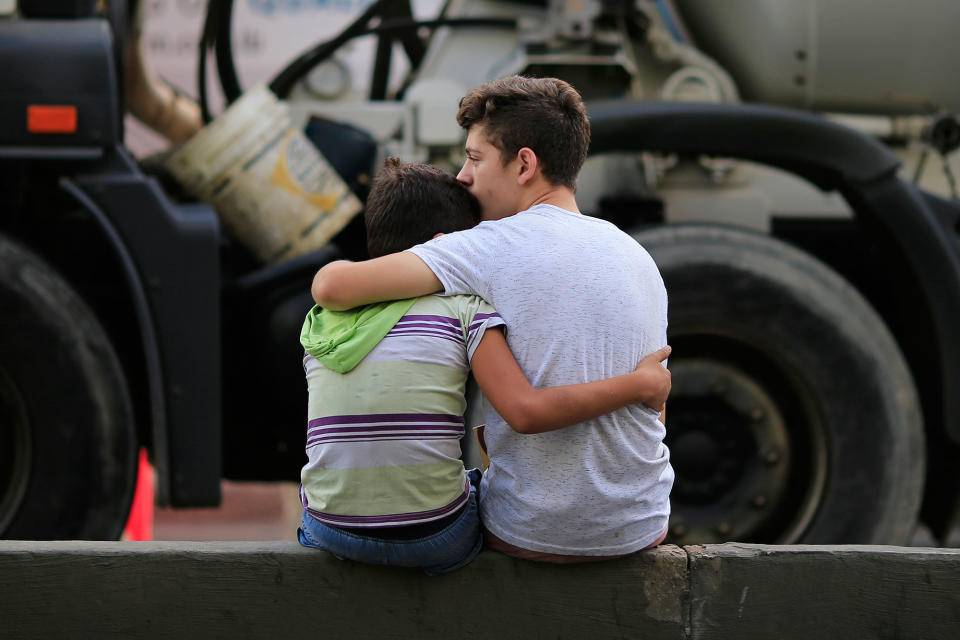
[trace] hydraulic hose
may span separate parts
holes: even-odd
[[[413,33],[422,28],[432,29],[445,26],[515,28],[517,23],[515,19],[491,18],[444,18],[446,6],[437,19],[422,21],[413,19],[409,2],[399,5],[393,0],[376,0],[345,29],[334,38],[316,45],[295,58],[269,82],[269,88],[281,99],[286,98],[295,85],[313,68],[328,58],[345,44],[355,38],[367,35],[396,36]],[[239,98],[243,91],[239,81],[232,48],[231,29],[234,0],[210,0],[199,45],[198,70],[198,93],[203,122],[211,121],[206,83],[207,57],[210,47],[214,50],[219,81],[228,104]],[[390,15],[390,18],[374,23],[374,18]]]
[[[209,0],[199,45],[198,66],[198,95],[204,123],[213,119],[210,112],[206,81],[207,58],[210,48],[214,50],[218,78],[225,98],[228,104],[233,102],[242,95],[243,91],[239,81],[233,52],[231,31],[234,0]],[[369,7],[345,30],[337,38],[343,38],[343,42],[349,41],[357,32],[362,31],[387,0],[378,0]]]
[[[367,26],[352,33],[349,28],[333,39],[318,45],[302,54],[281,71],[269,84],[272,91],[281,99],[287,96],[295,84],[314,67],[329,57],[347,42],[357,37],[368,35],[393,35],[425,28],[452,27],[477,27],[516,28],[517,20],[508,18],[441,18],[433,20],[421,21],[409,19],[389,20],[372,27]]]
[[[112,21],[115,31],[122,22],[126,28],[126,34],[117,37],[118,42],[123,42],[123,92],[126,109],[136,118],[168,140],[175,143],[185,141],[202,128],[203,123],[198,105],[150,72],[145,60],[141,38],[144,12],[144,4],[131,6],[135,12],[128,26],[124,15],[114,15]],[[120,6],[120,2],[112,2],[111,7]]]

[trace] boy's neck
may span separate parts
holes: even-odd
[[[576,213],[580,213],[579,209],[577,205],[574,192],[570,188],[563,186],[555,186],[551,185],[546,189],[536,194],[536,195],[523,210],[528,209],[540,204],[547,204],[555,206],[562,209]]]

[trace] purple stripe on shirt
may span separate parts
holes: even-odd
[[[455,423],[423,425],[419,424],[404,423],[398,425],[382,424],[376,425],[354,426],[344,426],[319,428],[313,428],[308,430],[308,437],[339,433],[359,433],[376,431],[397,432],[411,430],[426,431],[463,430],[463,425]]]
[[[465,343],[462,337],[456,337],[440,334],[435,332],[421,331],[392,331],[385,336],[385,338],[394,338],[415,336],[418,337],[430,337],[448,341],[461,346]]]
[[[316,445],[343,442],[351,442],[355,443],[366,442],[380,442],[410,440],[424,441],[439,440],[456,440],[462,437],[464,432],[456,432],[440,433],[432,432],[424,434],[414,432],[407,434],[383,434],[329,435],[307,440],[306,445],[307,450]]]
[[[461,323],[458,319],[450,317],[433,315],[406,315],[401,318],[399,322],[409,321],[413,320],[428,321],[432,321],[452,325],[456,327],[461,327]]]
[[[344,440],[367,438],[388,440],[393,439],[431,439],[458,438],[464,434],[464,429],[450,429],[448,430],[441,430],[392,432],[376,431],[371,432],[312,434],[307,439],[307,443],[323,440],[331,440],[335,439]]]
[[[462,335],[462,329],[459,327],[455,327],[445,324],[425,322],[407,322],[402,320],[394,325],[394,329],[421,328],[428,328],[440,331],[454,335]]]
[[[419,433],[413,432],[406,434],[340,434],[320,436],[308,439],[306,443],[306,450],[318,444],[327,444],[347,442],[353,443],[368,442],[383,442],[413,440],[423,442],[435,440],[457,440],[463,436],[463,432]]]
[[[464,421],[463,416],[448,414],[428,414],[407,413],[403,414],[368,414],[364,415],[356,414],[323,417],[310,420],[308,426],[313,427],[335,424],[339,425],[346,424],[388,422],[454,422],[462,425]]]
[[[458,330],[449,330],[437,327],[428,326],[423,327],[403,326],[404,327],[397,326],[390,330],[387,335],[393,335],[413,332],[417,332],[421,335],[437,335],[437,336],[454,338],[462,340],[464,335]]]
[[[476,314],[473,319],[472,323],[468,326],[468,333],[473,331],[482,325],[485,320],[494,319],[498,319],[502,321],[502,317],[497,312],[492,314]]]
[[[470,334],[467,344],[467,348],[468,354],[473,352],[477,346],[478,340],[481,334],[478,332]]]

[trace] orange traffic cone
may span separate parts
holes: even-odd
[[[130,513],[122,536],[122,540],[143,541],[153,540],[154,508],[154,474],[153,469],[149,462],[146,449],[141,447],[139,454],[137,483]]]

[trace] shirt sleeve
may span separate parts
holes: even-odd
[[[488,221],[470,229],[443,235],[408,250],[422,259],[440,281],[444,288],[444,295],[454,295],[458,294],[475,295],[488,300],[491,296],[489,285],[492,275],[491,271],[495,264],[493,253],[499,242],[498,233]]]
[[[466,335],[467,357],[470,362],[486,330],[493,327],[502,326],[506,329],[506,323],[500,315],[491,305],[479,297],[470,296],[463,308],[462,320],[467,328]]]

